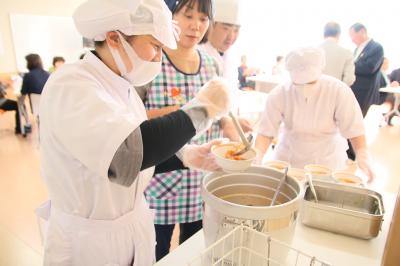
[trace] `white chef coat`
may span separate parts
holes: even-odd
[[[155,242],[153,218],[143,196],[143,191],[152,175],[153,168],[141,172],[131,187],[124,187],[110,182],[108,178],[108,169],[115,153],[123,141],[147,118],[143,104],[136,92],[128,82],[113,72],[92,53],[87,53],[84,59],[74,64],[66,65],[50,77],[42,93],[42,103],[40,107],[41,128],[40,129],[42,174],[47,185],[51,202],[51,212],[47,236],[45,242],[45,265],[131,265],[134,256],[136,265],[151,265],[154,259],[154,248]]]
[[[277,135],[281,124],[283,123],[281,135],[274,152],[275,159],[288,161],[293,167],[302,168],[307,164],[322,164],[328,166],[334,170],[340,170],[345,167],[347,144],[346,139],[364,135],[365,131],[361,111],[353,93],[346,84],[323,74],[306,99],[301,90],[289,83],[276,87],[268,96],[265,108],[262,114],[259,130],[259,134],[272,137]]]
[[[198,46],[199,49],[205,52],[216,60],[219,70],[219,76],[223,77],[223,78],[227,79],[229,87],[232,93],[231,96],[233,104],[233,108],[237,108],[240,99],[238,84],[239,83],[238,76],[238,68],[240,65],[239,57],[235,58],[235,57],[230,50],[225,52],[221,57],[221,55],[216,48],[213,47],[209,41],[205,43]]]
[[[223,55],[220,54],[217,49],[212,46],[210,42],[207,42],[207,43],[199,45],[198,48],[211,56],[217,61],[219,69],[220,75],[221,76],[227,79],[234,88],[238,88],[238,68],[240,64],[239,60],[236,60],[230,51],[226,51]]]

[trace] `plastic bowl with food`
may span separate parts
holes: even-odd
[[[289,168],[288,173],[289,176],[293,177],[302,184],[304,185],[306,181],[306,171],[304,169],[298,168]]]
[[[333,177],[332,176],[332,170],[328,167],[324,165],[314,164],[309,164],[304,167],[304,168],[307,173],[311,174],[313,179],[316,179],[326,181],[330,181],[330,182],[334,181]]]
[[[272,160],[264,163],[264,166],[275,169],[276,170],[283,172],[285,168],[289,168],[290,166],[290,164],[288,162],[279,160]]]
[[[344,171],[338,171],[333,173],[333,178],[339,183],[356,186],[363,186],[363,179],[357,176],[352,173]]]
[[[256,156],[256,151],[252,148],[245,153],[238,156],[234,155],[237,151],[243,148],[243,143],[227,143],[225,144],[214,145],[211,150],[212,154],[216,157],[216,162],[224,171],[229,172],[236,172],[243,171],[250,167],[252,163]]]

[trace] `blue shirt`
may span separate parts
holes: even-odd
[[[41,94],[41,93],[46,82],[49,77],[49,73],[46,71],[42,69],[37,68],[32,70],[24,75],[23,80],[23,82],[21,92],[24,95],[33,93],[37,94]]]

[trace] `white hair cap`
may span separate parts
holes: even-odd
[[[242,14],[241,9],[241,0],[215,0],[214,5],[214,6],[215,13],[213,21],[218,22],[236,25],[241,25]]]
[[[167,47],[174,49],[176,48],[176,41],[174,33],[175,29],[172,20],[172,15],[168,8],[163,0],[88,0],[79,6],[75,11],[73,15],[74,22],[77,29],[82,36],[97,41],[101,41],[105,40],[107,32],[118,30],[128,36],[135,35],[151,35]]]
[[[286,57],[286,68],[290,75],[292,82],[299,84],[304,84],[318,80],[325,66],[325,55],[324,51],[320,48],[316,47],[305,47],[291,51]]]

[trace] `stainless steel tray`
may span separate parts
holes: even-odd
[[[307,187],[304,196],[301,214],[301,219],[302,223],[308,226],[336,233],[355,237],[363,239],[370,239],[377,236],[380,231],[384,213],[384,208],[382,198],[380,194],[374,191],[368,189],[340,184],[318,181],[313,181],[318,199],[318,203],[316,203],[309,187]]]

